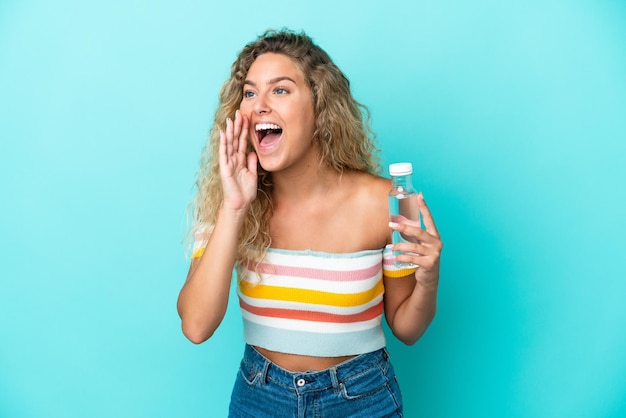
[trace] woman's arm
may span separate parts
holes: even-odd
[[[239,235],[251,201],[256,197],[257,185],[257,158],[255,153],[246,154],[248,127],[248,120],[237,112],[234,123],[229,118],[226,123],[226,132],[220,132],[219,160],[224,200],[217,217],[216,222],[203,254],[192,262],[184,285],[179,295],[177,307],[182,321],[182,329],[185,336],[191,341],[198,344],[210,338],[221,322],[226,312],[233,269],[237,253]]]
[[[422,230],[418,225],[407,223],[398,224],[390,223],[391,228],[399,231],[404,235],[416,238],[420,243],[403,243],[394,245],[393,250],[403,252],[395,257],[397,261],[415,264],[419,266],[414,274],[400,278],[384,278],[385,288],[385,316],[392,331],[400,340],[409,345],[414,344],[423,334],[435,316],[437,300],[437,293],[439,278],[440,254],[443,246],[431,214],[421,194],[419,194],[419,205],[426,230]]]
[[[201,257],[194,259],[189,270],[186,281],[179,295],[177,307],[179,315],[182,320],[182,330],[184,335],[195,344],[201,343],[211,337],[221,322],[226,312],[233,269],[237,250],[237,239],[245,214],[222,209],[219,212],[216,224]]]

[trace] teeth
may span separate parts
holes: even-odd
[[[260,123],[262,124],[257,124],[255,127],[256,131],[265,130],[271,130],[269,129],[277,130],[282,129],[278,125],[270,123]]]

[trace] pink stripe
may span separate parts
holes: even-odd
[[[380,274],[382,270],[380,263],[367,268],[347,271],[329,270],[279,265],[267,263],[259,263],[258,265],[248,260],[243,265],[250,271],[257,271],[262,274],[296,277],[300,277],[331,281],[357,281],[371,278]]]

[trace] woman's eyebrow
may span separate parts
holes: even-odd
[[[295,84],[298,84],[293,79],[287,76],[280,76],[282,77],[277,77],[270,80],[269,83],[270,84],[274,84],[285,80],[290,81]]]
[[[286,76],[278,76],[280,77],[273,78],[269,80],[268,84],[274,84],[285,80],[290,81],[295,84],[297,84],[295,80],[290,77]],[[246,85],[256,86],[256,83],[250,80],[246,79],[243,84]]]

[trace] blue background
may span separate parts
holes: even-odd
[[[624,158],[626,151],[626,4],[620,0],[438,1],[324,1],[222,2],[112,0],[104,2],[2,0],[0,8],[0,417],[224,417],[242,348],[241,323],[235,302],[212,340],[196,347],[183,338],[174,305],[188,266],[182,243],[187,205],[193,194],[193,181],[221,86],[238,51],[266,28],[286,26],[307,31],[327,51],[350,78],[356,98],[370,107],[385,163],[405,160],[415,163],[415,181],[432,208],[445,244],[438,315],[428,332],[414,347],[405,347],[390,337],[389,345],[404,392],[407,417],[626,417],[626,303]]]

